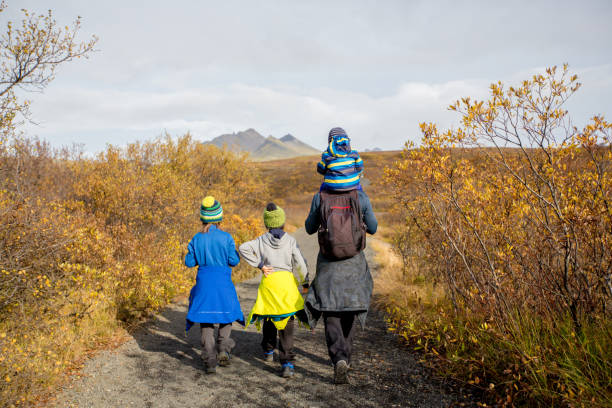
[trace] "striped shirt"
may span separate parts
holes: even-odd
[[[322,189],[341,191],[347,191],[359,188],[359,181],[363,168],[363,161],[356,150],[352,150],[350,144],[350,139],[345,135],[334,135],[326,151],[322,153],[321,160],[317,165],[317,171],[324,176]]]

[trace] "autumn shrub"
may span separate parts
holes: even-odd
[[[612,168],[612,125],[596,115],[583,129],[574,128],[563,104],[580,87],[575,75],[571,77],[566,66],[561,70],[551,68],[516,87],[505,88],[501,83],[491,85],[491,98],[487,101],[473,101],[466,97],[449,107],[461,115],[461,126],[441,133],[434,124],[421,124],[423,135],[419,148],[406,148],[403,158],[387,170],[387,180],[394,193],[399,219],[404,220],[396,238],[396,248],[405,271],[403,279],[409,279],[415,264],[426,279],[444,285],[447,302],[440,304],[427,321],[406,313],[406,303],[391,309],[393,326],[411,339],[423,338],[454,370],[496,396],[496,403],[560,403],[572,405],[604,405],[611,402],[612,354],[610,311],[612,304]]]
[[[183,267],[183,259],[189,239],[201,226],[199,219],[199,203],[205,195],[212,194],[224,204],[224,220],[220,227],[232,233],[238,244],[260,233],[259,213],[266,190],[259,177],[242,156],[194,141],[189,135],[174,140],[167,136],[151,142],[131,144],[122,149],[111,146],[94,158],[85,158],[77,152],[52,150],[46,143],[16,138],[3,147],[0,157],[0,346],[2,353],[0,359],[0,404],[4,406],[29,404],[52,389],[66,370],[88,350],[109,340],[118,326],[132,323],[163,306],[179,295],[184,295],[194,282],[195,272]],[[243,266],[235,270],[234,279],[244,279],[253,271]]]

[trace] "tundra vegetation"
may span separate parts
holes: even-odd
[[[6,32],[0,41],[0,406],[32,405],[52,391],[88,352],[113,342],[117,333],[179,296],[184,296],[194,281],[194,272],[184,267],[182,262],[188,240],[199,228],[199,203],[205,195],[212,194],[223,203],[226,214],[222,227],[232,233],[238,244],[259,234],[259,221],[249,209],[263,206],[265,187],[245,156],[196,142],[188,134],[177,139],[166,136],[144,143],[133,143],[124,148],[109,147],[95,157],[85,157],[78,148],[54,150],[46,143],[22,135],[17,131],[21,122],[29,120],[27,91],[41,90],[52,80],[56,67],[73,59],[86,56],[93,50],[96,39],[81,43],[76,40],[80,25],[78,18],[72,27],[60,28],[51,15],[34,15],[24,10],[22,24],[8,23]],[[234,278],[239,280],[251,272],[243,266],[234,271]],[[0,12],[7,7],[2,2]]]
[[[130,144],[122,150],[111,146],[94,158],[86,158],[68,151],[54,152],[45,144],[35,140],[13,139],[0,156],[0,165],[3,173],[0,186],[0,370],[2,381],[0,400],[3,406],[33,403],[34,398],[52,390],[65,372],[89,350],[102,347],[111,340],[118,328],[132,324],[176,298],[187,293],[194,281],[195,273],[182,265],[187,243],[200,228],[199,203],[205,194],[212,194],[223,203],[225,215],[222,228],[230,232],[238,244],[259,234],[260,221],[249,208],[260,208],[264,203],[264,186],[242,156],[194,141],[188,135],[175,140],[168,137],[145,143]],[[243,265],[233,270],[233,279],[241,280],[252,272]]]
[[[449,107],[461,116],[460,127],[442,132],[433,124],[421,124],[422,138],[419,147],[407,145],[401,158],[386,170],[386,180],[394,198],[398,224],[394,240],[395,264],[379,277],[383,291],[382,303],[387,306],[391,328],[417,349],[437,357],[429,360],[444,372],[466,380],[501,405],[532,405],[609,406],[612,402],[612,292],[612,125],[597,115],[581,130],[573,126],[564,104],[581,86],[565,65],[560,69],[553,67],[511,88],[499,83],[492,84],[487,102],[464,98]],[[390,265],[389,257],[381,261]]]
[[[563,104],[580,86],[565,67],[550,69],[512,88],[493,83],[489,101],[463,99],[450,107],[461,116],[461,127],[440,133],[434,124],[422,124],[422,140],[418,147],[407,145],[403,152],[364,153],[366,189],[382,224],[378,236],[389,242],[371,240],[378,252],[377,303],[387,309],[390,328],[437,370],[480,389],[485,398],[498,405],[534,405],[607,406],[612,403],[611,274],[612,265],[611,148],[612,125],[596,115],[582,130],[573,126]],[[165,137],[120,148],[110,146],[93,158],[83,155],[78,148],[54,150],[46,143],[18,134],[19,123],[29,120],[27,92],[44,90],[59,65],[92,53],[97,38],[79,43],[80,21],[61,29],[51,14],[33,15],[24,10],[21,24],[8,23],[0,45],[0,406],[34,405],[46,396],[92,351],[114,343],[117,334],[179,296],[185,296],[195,276],[181,264],[187,242],[199,228],[198,207],[204,194],[212,194],[223,204],[226,215],[222,225],[240,243],[261,233],[261,208],[271,199],[287,209],[288,222],[300,227],[321,179],[315,172],[317,157],[253,164],[248,157],[194,141],[189,135],[177,138]],[[251,272],[244,265],[233,271],[236,281],[248,277]]]

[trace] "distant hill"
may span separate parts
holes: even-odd
[[[244,131],[230,134],[224,134],[216,137],[210,141],[204,142],[204,144],[211,144],[221,148],[225,145],[232,151],[244,151],[253,152],[265,142],[266,138],[253,129],[251,128]]]
[[[372,149],[367,148],[363,151],[366,152],[378,152],[383,150],[377,147],[375,147]]]
[[[285,135],[279,139],[272,136],[265,137],[260,134],[254,129],[248,129],[241,132],[221,135],[204,144],[212,144],[218,147],[223,147],[225,144],[230,150],[238,152],[243,151],[249,152],[252,159],[258,161],[281,159],[300,156],[317,155],[320,151],[306,144],[290,134]]]

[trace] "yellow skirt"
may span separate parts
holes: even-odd
[[[298,289],[298,283],[293,274],[288,271],[277,271],[267,276],[263,276],[259,285],[257,298],[247,320],[246,325],[256,322],[258,330],[262,329],[260,323],[261,318],[271,318],[273,323],[278,330],[282,330],[285,328],[289,318],[297,312],[304,309],[304,300]]]

